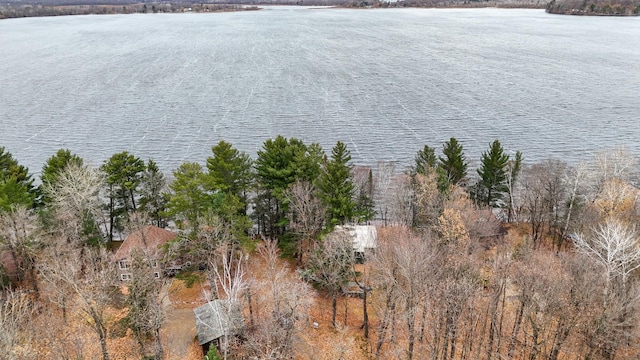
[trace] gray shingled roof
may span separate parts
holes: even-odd
[[[240,308],[237,302],[233,302],[229,300],[214,300],[193,310],[194,311],[199,345],[202,345],[226,335],[232,336],[241,334],[244,326]]]

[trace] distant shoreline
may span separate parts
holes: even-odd
[[[165,3],[96,4],[56,5],[26,4],[14,5],[10,3],[0,6],[0,20],[14,18],[83,15],[139,14],[148,13],[209,13],[255,11],[264,9],[257,5],[249,4]],[[421,9],[482,9],[487,8],[510,9],[545,9],[547,13],[559,15],[590,16],[615,16],[624,17],[640,15],[631,11],[591,11],[581,8],[561,9],[554,0],[549,3],[531,2],[511,3],[491,1],[485,2],[467,1],[460,3],[417,4],[406,1],[402,3],[381,2],[377,1],[370,4],[365,0],[346,4],[316,5],[308,5],[312,9],[406,9],[410,8]],[[296,6],[307,7],[307,5],[281,3],[283,4],[260,4],[260,6]]]
[[[11,5],[0,5],[0,20],[14,18],[83,15],[139,14],[146,13],[207,13],[251,11],[263,10],[258,5],[228,4],[186,3],[171,4],[167,3],[136,3],[134,4],[98,4],[56,5],[29,4]],[[545,4],[522,3],[470,2],[457,4],[423,5],[413,5],[409,6],[389,5],[397,3],[379,2],[369,6],[366,0],[358,3],[346,4],[336,4],[324,6],[320,5],[310,5],[312,9],[325,9],[329,8],[340,9],[372,9],[391,8],[404,9],[410,8],[423,9],[431,8],[446,9],[470,9],[491,8],[514,9],[545,9]],[[287,4],[260,4],[260,6],[298,6]],[[299,6],[306,6],[301,4]]]
[[[600,2],[593,0],[551,0],[546,8],[546,12],[551,14],[585,16],[610,16],[619,17],[640,16],[640,0],[633,3],[625,3],[621,0],[614,0],[611,2]]]
[[[194,4],[144,3],[137,3],[135,4],[127,4],[117,5],[113,4],[103,5],[92,5],[88,4],[76,5],[21,5],[17,6],[7,5],[0,5],[0,20],[4,19],[34,17],[70,16],[75,15],[108,15],[123,14],[186,13],[211,13],[230,12],[255,11],[263,9],[254,5],[226,4],[210,4],[202,3]]]

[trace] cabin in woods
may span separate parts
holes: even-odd
[[[206,354],[212,344],[217,347],[220,353],[224,352],[227,343],[224,341],[229,341],[232,337],[242,336],[244,329],[244,324],[239,305],[238,303],[230,300],[213,300],[193,310],[196,321],[196,327],[199,345],[203,347],[203,352]]]
[[[130,263],[131,265],[131,254],[135,252],[143,253],[154,270],[154,274],[156,278],[160,278],[164,269],[162,269],[159,260],[163,257],[161,246],[176,238],[176,234],[171,231],[154,226],[146,226],[144,229],[133,232],[127,236],[114,255],[114,260],[117,264],[117,267],[120,280],[126,281],[131,280]]]
[[[354,252],[356,259],[359,263],[363,263],[365,260],[367,255],[370,255],[374,253],[377,247],[377,231],[375,226],[371,225],[353,225],[349,226],[340,226],[336,227],[336,231],[346,231],[352,239]]]

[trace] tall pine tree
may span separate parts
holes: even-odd
[[[456,138],[453,137],[443,145],[443,155],[438,158],[438,168],[442,175],[442,182],[439,187],[446,189],[450,185],[458,185],[467,175],[467,164],[462,145],[459,144]]]
[[[305,145],[301,140],[294,138],[288,140],[280,135],[273,139],[266,140],[262,150],[258,151],[258,156],[255,162],[256,182],[258,193],[255,199],[255,208],[252,216],[257,220],[258,227],[263,234],[279,238],[287,233],[288,214],[288,205],[285,193],[297,180],[311,182],[316,180],[320,172],[320,162],[324,155],[321,147],[317,144]]]
[[[318,183],[318,187],[320,191],[320,196],[327,209],[328,227],[344,224],[354,219],[356,207],[354,199],[354,185],[351,178],[351,174],[352,166],[350,162],[351,158],[350,152],[342,142],[339,140],[332,150],[331,159],[327,161],[321,174]]]
[[[426,145],[420,150],[416,153],[415,160],[415,173],[425,175],[431,171],[436,168],[437,158],[435,154],[435,149]]]
[[[508,171],[507,167],[509,163],[509,156],[505,154],[502,146],[497,139],[490,146],[489,150],[482,154],[481,165],[477,171],[480,178],[476,186],[475,193],[475,197],[478,203],[494,207],[499,207],[503,205],[505,195],[508,191],[507,181]]]
[[[142,175],[146,168],[144,161],[130,153],[124,151],[113,155],[107,160],[103,164],[100,168],[106,175],[106,181],[108,188],[109,203],[108,206],[110,222],[108,238],[112,242],[115,229],[122,230],[123,226],[123,220],[127,219],[130,213],[137,211],[136,199],[138,198],[138,189],[142,179]]]
[[[162,173],[157,165],[153,160],[149,159],[145,170],[142,176],[140,190],[141,197],[140,200],[140,207],[143,211],[147,212],[156,226],[161,227],[165,227],[166,221],[163,214],[164,214],[169,197],[164,194],[167,189],[167,183],[163,173]]]
[[[221,140],[218,144],[212,147],[213,156],[207,159],[207,166],[210,183],[209,185],[213,191],[219,191],[237,196],[242,202],[241,212],[246,212],[247,193],[253,179],[252,166],[252,160],[246,153],[238,151],[231,144]]]
[[[5,151],[5,147],[0,147],[0,211],[11,209],[12,206],[21,205],[33,208],[37,195],[36,189],[33,185],[33,179],[28,173],[28,169],[17,162],[13,157],[11,153]]]

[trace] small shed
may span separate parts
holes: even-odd
[[[242,335],[244,330],[244,324],[239,305],[238,303],[230,300],[213,300],[195,309],[194,310],[198,340],[199,345],[201,345],[205,354],[207,353],[211,344],[213,344],[222,352],[222,345],[221,340],[224,336],[233,337]]]
[[[374,253],[377,247],[377,231],[375,226],[371,225],[353,225],[351,226],[341,226],[336,228],[336,230],[346,231],[350,235],[353,240],[353,248],[357,259],[362,262],[367,254],[371,254]]]

